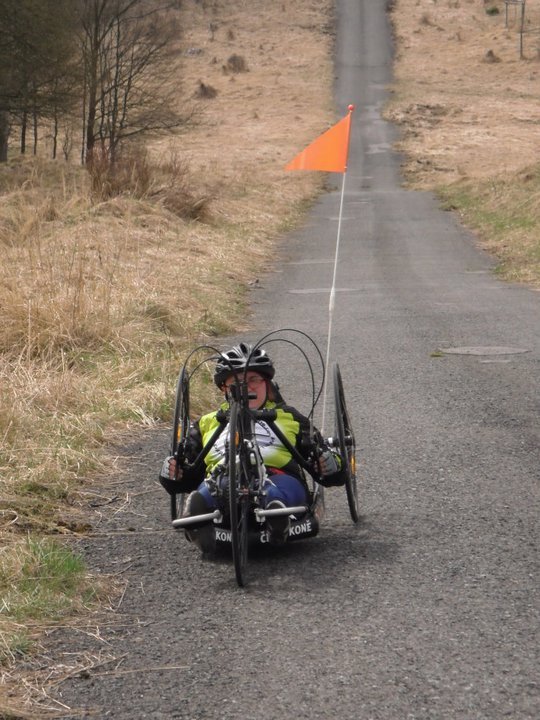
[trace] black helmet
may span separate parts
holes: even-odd
[[[253,347],[244,343],[240,344],[221,354],[221,356],[217,361],[214,373],[214,381],[217,386],[221,388],[228,376],[234,373],[243,372],[250,370],[258,372],[261,375],[271,380],[274,377],[275,369],[271,360],[268,356],[265,350],[259,347]]]

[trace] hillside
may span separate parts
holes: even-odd
[[[445,199],[447,207],[457,209],[466,223],[476,230],[483,245],[501,260],[500,271],[503,277],[540,286],[540,172],[538,162],[538,148],[540,144],[540,0],[527,0],[522,33],[521,5],[506,5],[503,0],[456,0],[449,2],[430,0],[395,0],[392,13],[396,42],[395,82],[386,117],[399,125],[402,132],[398,148],[404,155],[404,177],[411,187],[435,190]]]

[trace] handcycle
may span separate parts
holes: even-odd
[[[246,582],[249,546],[253,542],[268,543],[267,519],[277,515],[289,516],[288,541],[317,536],[324,511],[324,489],[317,468],[317,459],[320,448],[313,431],[313,416],[315,407],[324,387],[325,368],[321,353],[312,339],[300,331],[286,328],[266,334],[252,348],[278,341],[286,342],[300,350],[308,365],[312,383],[312,405],[308,416],[311,427],[310,436],[303,439],[303,453],[293,446],[275,422],[277,413],[275,409],[249,409],[249,389],[244,372],[230,371],[234,379],[229,396],[228,408],[217,412],[217,428],[190,464],[191,468],[199,467],[218,440],[225,434],[225,459],[206,480],[213,489],[217,508],[205,514],[183,517],[185,492],[170,492],[172,525],[178,529],[192,529],[207,523],[214,523],[216,542],[230,545],[237,583],[242,587]],[[262,424],[266,425],[287,449],[303,473],[307,491],[307,502],[299,506],[269,509],[265,507],[265,488],[268,477],[255,429]],[[325,445],[336,449],[341,457],[350,517],[355,524],[359,518],[355,449],[355,438],[346,404],[343,384],[339,365],[335,363],[332,369],[334,408],[334,436],[323,439]],[[185,448],[190,424],[190,381],[195,371],[220,355],[219,351],[207,344],[193,350],[182,367],[177,382],[170,453],[181,464],[186,464]],[[317,393],[312,365],[307,352],[286,336],[291,333],[306,338],[316,351],[322,370],[322,380]],[[207,354],[191,369],[192,362],[201,353]]]

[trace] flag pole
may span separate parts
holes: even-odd
[[[325,420],[327,381],[333,318],[335,304],[336,282],[345,188],[351,120],[355,107],[351,103],[348,107],[348,114],[315,140],[296,156],[285,166],[285,170],[312,170],[326,172],[338,172],[343,174],[334,262],[332,285],[329,300],[329,315],[328,334],[323,391],[323,402],[321,432],[323,432]]]
[[[325,375],[323,395],[323,401],[321,431],[324,435],[326,409],[326,405],[327,389],[329,373],[329,364],[331,340],[336,291],[336,282],[340,243],[342,218],[346,180],[346,168],[343,174],[340,203],[338,222],[337,236],[335,248],[333,273],[332,284],[329,297],[327,344],[325,366],[326,370]]]
[[[323,393],[323,402],[321,426],[321,432],[324,436],[326,412],[327,386],[328,386],[330,352],[334,310],[335,308],[336,282],[340,243],[345,191],[347,170],[349,140],[350,136],[350,121],[348,126],[347,149],[347,159],[343,171],[341,193],[338,220],[337,234],[334,257],[333,273],[332,282],[329,299],[327,342],[325,365],[325,375]],[[354,105],[348,105],[349,119],[354,109]]]

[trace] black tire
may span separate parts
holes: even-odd
[[[178,378],[176,390],[175,407],[174,411],[171,444],[171,455],[176,456],[180,442],[186,437],[190,425],[189,410],[189,379],[185,367],[183,367]],[[170,495],[170,511],[172,520],[179,518],[183,512],[186,497],[184,493],[178,493]]]
[[[189,426],[189,379],[185,367],[180,372],[177,382],[172,434],[171,443],[171,455],[176,454],[180,441],[186,436]]]
[[[232,555],[237,583],[241,587],[245,586],[246,580],[248,545],[248,523],[249,495],[242,492],[245,485],[241,464],[237,464],[238,454],[238,406],[234,401],[231,405],[229,424],[229,453],[228,457],[229,465],[228,475],[229,479],[229,507],[230,515]]]
[[[340,454],[345,465],[346,479],[345,485],[349,509],[352,521],[356,524],[359,519],[358,496],[355,449],[355,437],[347,410],[342,380],[339,366],[336,362],[333,367],[333,379],[335,410],[335,434],[338,441]]]

